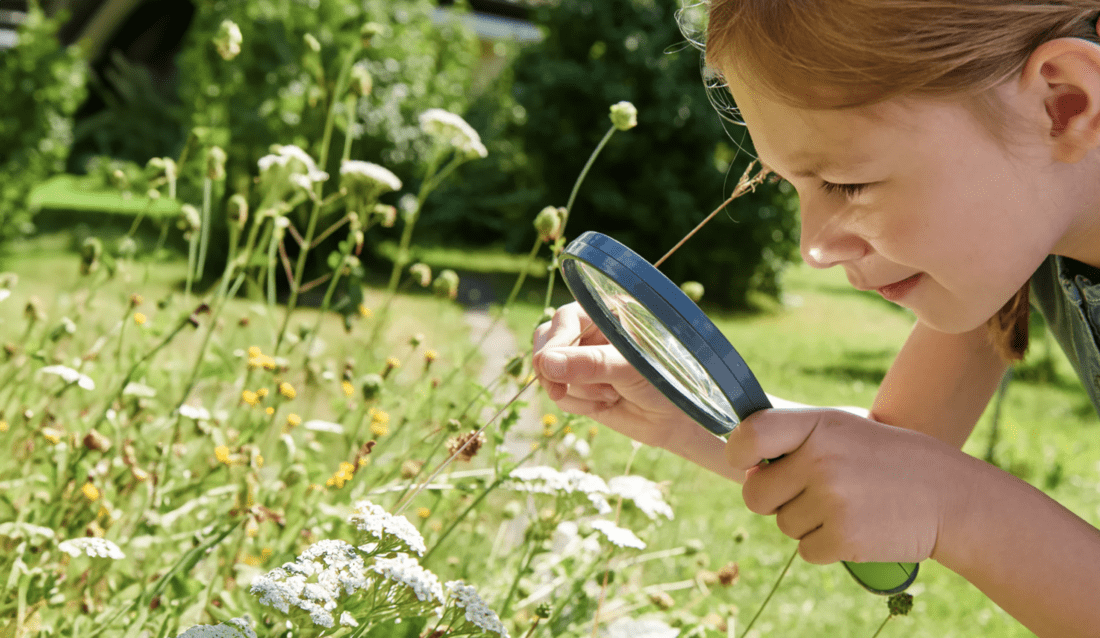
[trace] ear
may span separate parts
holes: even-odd
[[[1027,93],[1042,100],[1046,115],[1044,127],[1050,132],[1052,159],[1068,163],[1080,161],[1086,154],[1100,146],[1100,46],[1079,38],[1061,38],[1044,43],[1032,53],[1021,74],[1021,82]]]

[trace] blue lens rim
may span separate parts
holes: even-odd
[[[667,397],[705,428],[720,436],[728,434],[739,422],[758,410],[772,407],[760,385],[741,356],[703,312],[666,276],[628,247],[603,234],[589,231],[574,239],[565,249],[561,266],[563,277],[574,296],[600,330],[634,367]],[[733,407],[736,418],[723,419],[669,383],[622,329],[619,323],[596,298],[579,272],[576,261],[580,261],[599,271],[641,302],[696,359]]]

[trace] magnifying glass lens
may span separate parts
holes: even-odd
[[[698,363],[697,359],[658,318],[617,283],[595,268],[584,262],[576,261],[577,269],[586,288],[609,317],[616,321],[637,352],[646,359],[663,378],[685,396],[693,399],[695,403],[718,421],[726,423],[731,428],[739,422],[735,409],[707,371]]]

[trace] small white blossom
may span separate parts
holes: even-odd
[[[591,449],[588,442],[572,433],[568,433],[563,438],[562,445],[565,449],[574,451],[580,458],[587,458],[590,454]]]
[[[211,419],[211,415],[207,409],[199,406],[185,405],[180,405],[179,412],[184,417],[199,421],[207,421]]]
[[[412,523],[403,516],[389,514],[381,507],[367,500],[361,500],[355,504],[355,512],[349,517],[349,522],[356,526],[358,530],[381,540],[385,540],[389,537],[395,538],[411,551],[421,556],[427,550],[422,536]],[[370,549],[359,548],[369,553]]]
[[[110,558],[116,560],[124,559],[125,555],[119,547],[111,541],[105,539],[93,537],[81,537],[63,541],[58,544],[58,549],[74,557],[85,555],[92,557]]]
[[[573,468],[562,471],[546,466],[516,468],[509,476],[519,483],[512,483],[512,488],[521,491],[550,494],[562,492],[571,494],[577,492],[584,494],[601,514],[607,514],[612,510],[605,496],[610,492],[607,483],[599,476]]]
[[[11,291],[7,289],[0,289],[0,302],[1,302],[7,299],[11,295]]]
[[[0,536],[6,537],[13,540],[26,539],[30,540],[34,544],[56,538],[56,534],[52,529],[23,522],[8,522],[0,524]]]
[[[610,494],[632,501],[651,520],[656,519],[659,514],[670,520],[674,518],[673,510],[664,500],[663,494],[656,483],[642,476],[630,475],[613,477],[609,482]]]
[[[366,587],[369,583],[364,562],[353,546],[341,540],[322,540],[309,547],[292,563],[287,563],[255,579],[251,585],[251,592],[260,596],[260,603],[273,606],[286,614],[292,605],[309,613],[314,624],[329,628],[334,627],[335,621],[332,613],[337,607],[340,599]]]
[[[156,390],[148,385],[136,382],[129,382],[123,390],[123,396],[135,396],[145,398],[154,398],[156,395]]]
[[[592,522],[592,527],[602,533],[607,539],[611,543],[620,547],[624,547],[640,549],[645,549],[647,545],[631,531],[627,529],[619,527],[610,521],[604,520],[597,520]]]
[[[466,620],[486,632],[496,633],[503,638],[508,638],[509,634],[496,613],[489,608],[477,593],[474,587],[470,586],[459,580],[447,582],[445,586],[449,597],[460,607],[464,609]]]
[[[595,554],[603,550],[595,536],[581,537],[579,533],[579,527],[577,523],[572,521],[562,521],[555,529],[551,537],[550,553],[554,562],[563,557],[584,554]]]
[[[370,162],[354,160],[346,160],[342,162],[340,171],[342,179],[342,185],[350,190],[362,188],[379,194],[391,191],[399,191],[402,187],[402,182],[396,175],[384,167]]]
[[[308,430],[318,432],[324,432],[338,434],[344,433],[344,429],[341,424],[320,420],[309,420],[302,424],[302,427]]]
[[[226,19],[221,23],[218,31],[213,41],[218,52],[221,57],[226,60],[231,60],[240,54],[243,41],[243,37],[238,25],[230,20]]]
[[[393,558],[376,558],[370,569],[375,572],[392,581],[411,588],[420,602],[427,602],[444,603],[442,587],[436,575],[419,565],[415,559],[405,554],[399,553]]]
[[[251,618],[247,614],[243,617],[231,619],[226,622],[230,624],[223,623],[216,625],[201,625],[195,626],[180,634],[176,638],[257,638],[256,633],[251,629]]]
[[[673,628],[662,621],[657,619],[645,619],[635,620],[627,618],[619,618],[606,627],[605,634],[606,638],[677,638],[680,633],[680,629]]]
[[[487,157],[487,150],[481,141],[479,134],[460,116],[442,109],[432,108],[422,113],[419,118],[420,126],[423,132],[444,143],[449,144],[470,159]]]
[[[299,147],[294,145],[275,145],[274,153],[262,157],[258,162],[261,182],[276,183],[284,180],[295,187],[307,190],[311,189],[315,183],[326,181],[330,177],[327,173],[319,169],[311,156]]]
[[[58,376],[68,383],[76,383],[80,387],[87,390],[94,390],[96,386],[93,380],[89,377],[72,368],[61,365],[53,365],[40,368],[39,373],[53,374]]]
[[[350,627],[357,627],[360,625],[353,616],[349,613],[345,611],[341,614],[339,622],[340,622],[340,625]]]

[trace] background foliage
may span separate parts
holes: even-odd
[[[571,235],[594,229],[616,237],[652,261],[662,256],[672,244],[724,200],[751,159],[750,153],[734,151],[743,138],[741,129],[730,127],[736,142],[730,141],[710,103],[700,75],[700,53],[686,42],[677,25],[677,3],[659,3],[648,0],[609,0],[605,2],[563,2],[538,8],[534,16],[546,36],[541,43],[524,48],[513,66],[514,97],[523,120],[513,122],[511,131],[526,154],[525,164],[519,167],[509,154],[489,161],[510,162],[509,176],[525,170],[524,177],[513,179],[529,191],[517,191],[506,181],[468,184],[464,196],[440,197],[438,214],[468,221],[467,240],[494,231],[515,251],[529,244],[530,227],[525,224],[493,224],[493,207],[512,193],[511,205],[529,203],[530,216],[544,205],[565,205],[579,169],[609,126],[608,106],[624,99],[638,106],[638,128],[611,141],[579,194],[569,230]],[[797,244],[797,205],[793,193],[770,186],[739,200],[662,268],[677,283],[691,278],[705,284],[709,300],[740,307],[750,288],[777,293],[779,272],[795,255]],[[474,170],[491,170],[487,164]]]
[[[0,95],[3,99],[0,109],[0,244],[32,229],[31,216],[26,207],[26,199],[32,188],[44,179],[63,170],[73,136],[72,116],[85,95],[86,72],[84,62],[76,49],[62,47],[54,35],[65,17],[62,13],[48,19],[36,2],[30,2],[26,21],[20,29],[18,45],[0,54]]]

